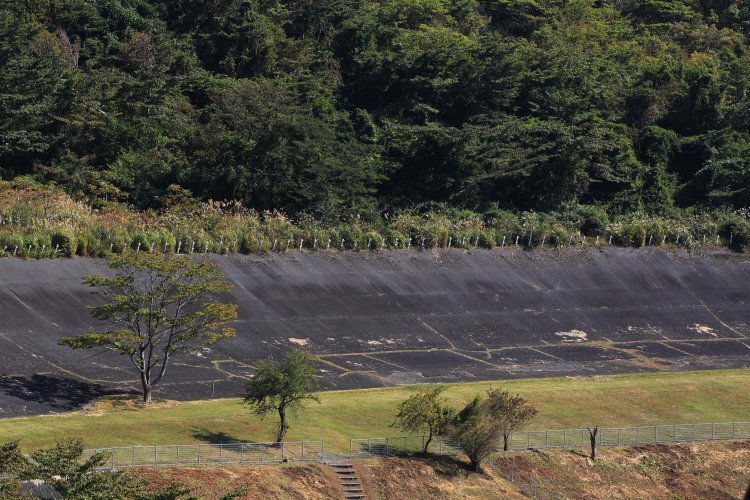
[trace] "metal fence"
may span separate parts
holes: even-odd
[[[679,424],[614,428],[599,428],[597,436],[597,445],[602,447],[643,445],[648,444],[750,439],[750,421],[729,423]],[[535,430],[516,432],[509,437],[509,449],[515,451],[534,449],[569,448],[590,447],[590,439],[588,430],[584,428],[577,429]],[[385,456],[408,455],[419,453],[424,449],[426,436],[404,436],[400,437],[350,439],[349,454],[351,458],[360,458],[372,456]],[[457,448],[447,439],[439,437],[431,441],[428,452],[443,455],[458,453]],[[502,442],[497,448],[502,449]]]
[[[363,458],[375,456],[394,456],[413,455],[423,452],[426,441],[426,436],[402,436],[398,437],[372,438],[350,439],[349,448],[349,458]],[[435,437],[429,444],[428,451],[434,454],[441,455],[447,455],[459,453],[457,448],[450,443],[450,441],[442,437]]]
[[[300,441],[281,443],[243,443],[141,446],[91,449],[85,451],[84,460],[99,452],[109,455],[104,468],[117,468],[141,466],[181,466],[239,464],[268,464],[288,462],[320,462],[325,460],[324,441]],[[688,442],[732,440],[750,440],[750,422],[682,424],[613,428],[598,428],[597,445],[603,447]],[[574,448],[591,446],[588,429],[579,429],[533,430],[513,433],[509,439],[509,449],[516,451],[531,449]],[[426,436],[403,436],[395,437],[349,439],[349,458],[358,458],[412,455],[423,452],[426,442]],[[458,453],[458,448],[446,438],[436,437],[429,443],[428,452],[439,455],[450,455]],[[498,443],[498,448],[502,450],[502,443]]]
[[[598,447],[666,443],[750,439],[750,422],[679,424],[614,428],[599,428],[597,439]],[[591,444],[588,429],[561,429],[559,430],[525,431],[513,433],[510,437],[508,449],[515,450],[557,448],[587,447]]]
[[[217,444],[137,446],[93,449],[85,450],[84,460],[99,452],[109,455],[103,468],[117,468],[143,466],[185,466],[235,464],[268,464],[288,462],[318,462],[323,460],[324,446],[323,441],[302,441],[298,442],[270,443],[239,443]]]

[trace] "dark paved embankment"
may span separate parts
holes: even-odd
[[[750,367],[750,261],[744,256],[722,252],[692,254],[651,249],[590,249],[540,250],[498,249],[491,251],[461,251],[365,253],[322,253],[214,258],[235,285],[232,297],[239,305],[238,336],[192,356],[176,359],[158,393],[162,397],[189,399],[238,395],[255,362],[298,346],[322,356],[321,371],[325,388],[350,388],[425,382],[442,382],[544,376],[739,367]],[[99,350],[75,351],[56,345],[58,337],[83,332],[94,326],[83,306],[99,301],[97,292],[81,284],[82,276],[104,270],[100,261],[85,259],[29,261],[0,258],[0,417],[73,409],[101,395],[139,387],[124,357]]]

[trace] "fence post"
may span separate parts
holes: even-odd
[[[732,425],[732,439],[736,438],[735,437],[735,422],[733,422]]]
[[[197,455],[198,465],[202,464],[201,463],[201,446],[199,443],[197,450]]]
[[[714,440],[715,435],[714,433],[714,429],[715,423],[712,423],[711,432],[711,440]]]
[[[243,463],[244,459],[244,443],[240,443],[240,464]]]
[[[352,441],[350,438],[349,455],[350,460],[352,456]]]
[[[548,430],[546,430],[545,433],[545,449],[548,448]]]
[[[639,427],[636,427],[636,443],[634,444],[638,445],[639,443]]]
[[[368,438],[368,455],[371,454],[371,438]]]
[[[654,442],[657,443],[658,443],[658,425],[656,426],[654,426]]]
[[[404,437],[404,453],[406,453],[407,447],[407,439],[405,435]]]
[[[426,436],[422,435],[422,450],[424,450],[425,437]]]
[[[115,469],[115,455],[113,451],[112,456],[112,469]]]
[[[620,445],[620,440],[621,430],[622,429],[618,428],[617,439],[617,443],[619,447]]]
[[[695,441],[695,425],[693,422],[692,427],[692,441]]]
[[[676,430],[676,425],[673,425],[673,440],[671,441],[675,442],[677,441]]]
[[[530,431],[527,431],[527,449],[531,448],[530,447]]]
[[[566,430],[567,429],[563,429],[563,433],[564,439],[563,447],[565,448],[567,447]]]

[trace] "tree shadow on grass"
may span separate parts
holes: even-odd
[[[73,410],[104,396],[133,393],[130,391],[111,388],[100,384],[92,383],[73,378],[39,374],[27,376],[16,376],[0,377],[0,394],[24,401],[31,402],[47,406],[56,410],[66,411]]]
[[[190,431],[195,439],[211,444],[222,444],[237,443],[241,442],[246,443],[253,443],[254,441],[239,438],[239,437],[223,432],[216,432],[203,428],[193,427]]]

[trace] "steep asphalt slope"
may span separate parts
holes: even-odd
[[[238,395],[256,360],[276,356],[295,346],[321,355],[321,373],[325,388],[348,388],[409,383],[623,372],[660,369],[693,369],[750,366],[750,262],[746,257],[722,252],[695,255],[654,249],[551,249],[528,252],[513,248],[499,250],[367,253],[301,253],[258,256],[213,257],[235,285],[231,299],[239,305],[238,336],[194,355],[175,360],[158,392],[163,397],[190,399]],[[81,284],[82,276],[106,270],[101,261],[86,259],[26,261],[0,258],[0,417],[72,409],[104,393],[137,389],[136,378],[123,357],[99,350],[75,351],[56,345],[57,338],[95,327],[84,307],[101,299],[96,291]]]

